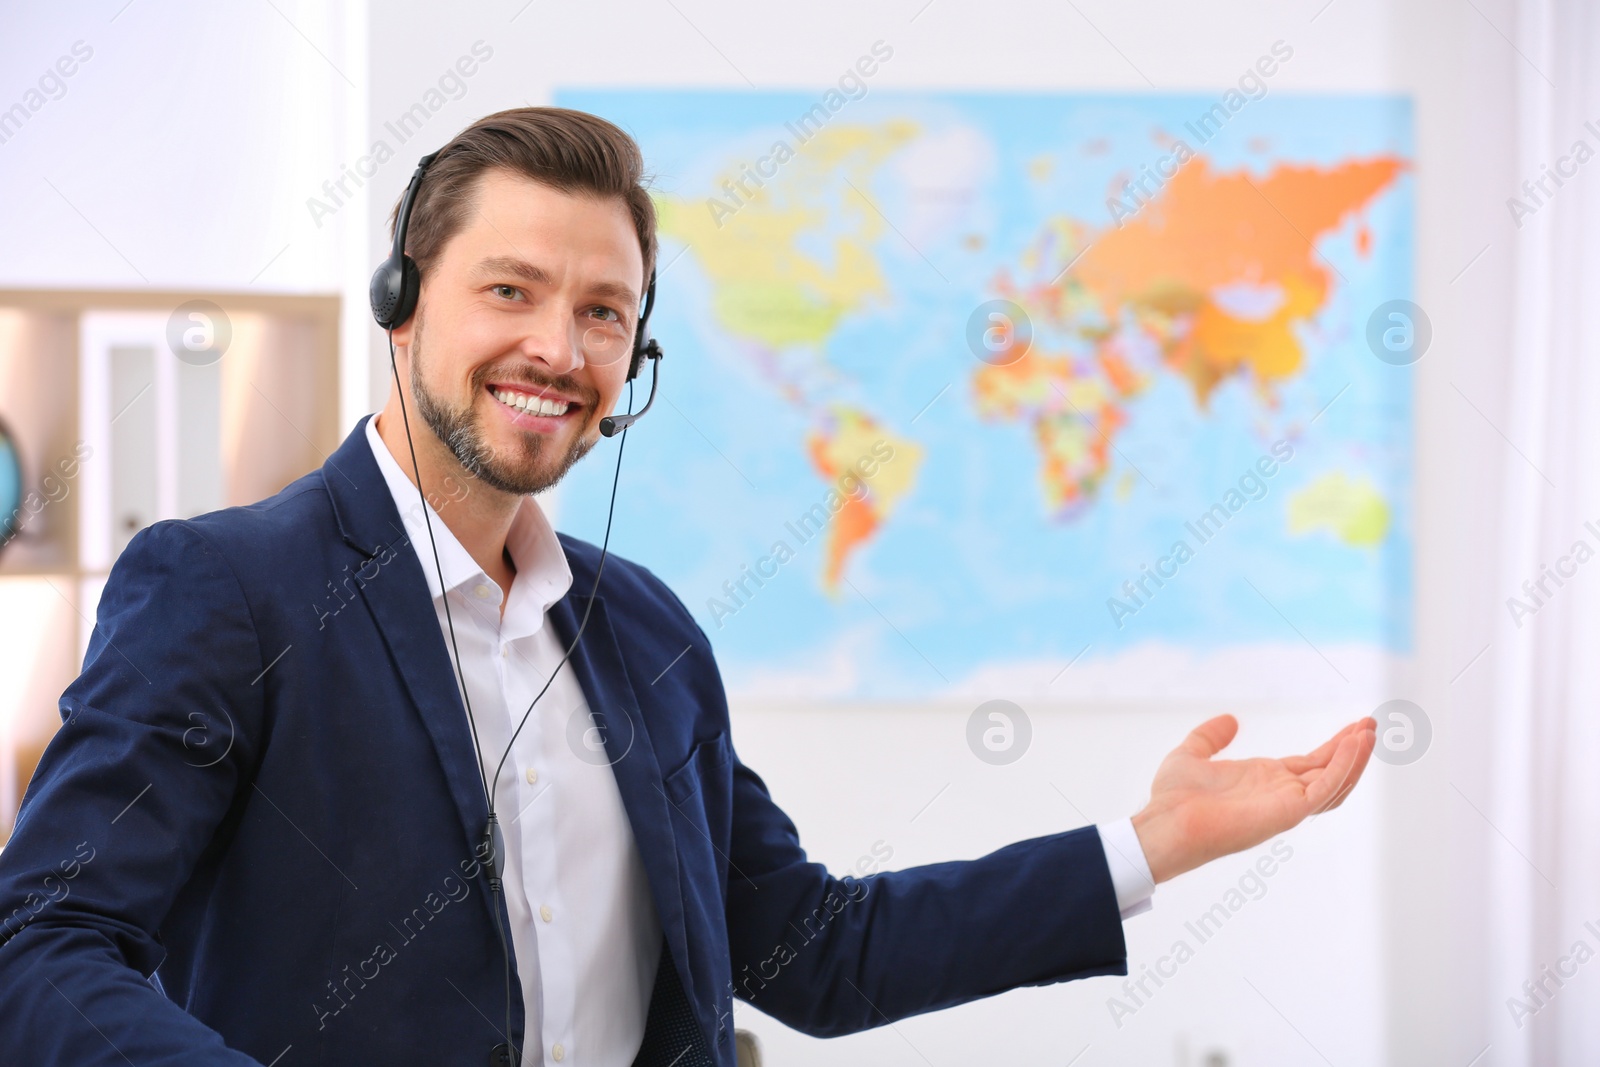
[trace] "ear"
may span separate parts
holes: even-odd
[[[420,290],[420,282],[413,291],[417,293],[412,307],[404,322],[393,328],[390,332],[394,343],[398,349],[402,348],[406,350],[405,354],[409,359],[409,352],[420,317],[422,301]]]
[[[409,356],[409,350],[412,340],[414,326],[417,320],[414,313],[405,323],[389,331],[396,348],[406,350],[406,355]]]

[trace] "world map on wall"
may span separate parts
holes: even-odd
[[[661,238],[659,298],[652,331],[666,350],[657,409],[628,434],[611,547],[649,566],[675,590],[711,639],[730,690],[740,697],[919,700],[977,695],[1140,697],[1286,693],[1353,694],[1411,651],[1411,368],[1376,358],[1367,338],[1375,310],[1413,295],[1411,111],[1400,97],[1266,96],[1221,124],[1196,124],[1218,101],[1202,96],[871,93],[829,109],[814,94],[705,91],[569,91],[556,102],[609,117],[637,137],[653,175]],[[561,488],[558,525],[598,542],[610,487],[610,462],[590,458]]]

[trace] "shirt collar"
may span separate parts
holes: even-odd
[[[428,504],[429,518],[424,517],[422,496],[400,466],[376,430],[377,415],[368,419],[365,429],[367,439],[405,526],[407,535],[420,558],[432,598],[441,596],[439,577],[429,557],[429,520],[447,590],[472,582],[494,585],[441,519],[437,509]],[[563,549],[537,500],[532,495],[523,497],[508,532],[507,547],[517,572],[505,616],[510,623],[514,608],[534,609],[539,616],[568,593],[573,577]],[[436,490],[433,499],[443,498]]]

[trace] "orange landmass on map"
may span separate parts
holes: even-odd
[[[1390,155],[1324,167],[1280,165],[1259,176],[1242,170],[1218,173],[1204,156],[1195,156],[1124,224],[1094,232],[1070,220],[1051,220],[1020,262],[1024,272],[1049,281],[1017,283],[1005,274],[995,284],[1000,295],[1021,304],[1037,324],[1051,324],[1069,333],[1093,355],[1078,359],[1029,351],[1005,366],[984,365],[972,375],[978,412],[991,418],[1028,418],[1041,454],[1046,501],[1057,516],[1071,516],[1096,492],[1112,460],[1116,432],[1127,423],[1125,401],[1149,383],[1127,356],[1130,332],[1157,354],[1153,365],[1183,377],[1203,409],[1218,386],[1233,377],[1246,377],[1268,403],[1276,403],[1276,386],[1302,371],[1305,354],[1295,328],[1322,312],[1337,272],[1314,247],[1317,241],[1346,224],[1397,179],[1408,163]],[[1374,237],[1361,219],[1352,237],[1358,256],[1369,256]],[[1254,297],[1246,314],[1228,294],[1242,290]]]
[[[1171,366],[1189,380],[1202,406],[1219,382],[1241,371],[1251,372],[1257,384],[1267,387],[1292,375],[1302,367],[1303,353],[1289,326],[1315,315],[1323,307],[1335,271],[1315,250],[1314,242],[1341,225],[1393,182],[1407,164],[1396,156],[1354,161],[1332,167],[1278,166],[1259,178],[1244,171],[1216,173],[1203,155],[1190,161],[1129,224],[1100,234],[1074,270],[1075,278],[1107,308],[1129,307],[1158,314],[1194,314],[1193,329],[1166,352]],[[1210,296],[1217,288],[1240,283],[1281,287],[1284,297],[1277,311],[1264,321],[1245,320],[1221,309]],[[1370,234],[1362,226],[1355,243],[1363,254],[1370,248]]]
[[[881,519],[867,499],[846,496],[840,512],[835,516],[825,548],[822,581],[824,588],[831,591],[837,588],[847,559],[856,547],[868,540],[881,524]],[[815,468],[825,477],[831,480],[838,478],[841,473],[831,459],[827,440],[819,434],[809,439],[809,454]]]
[[[845,406],[837,406],[829,412],[827,422],[808,436],[807,451],[814,468],[833,486],[823,506],[833,517],[826,525],[822,582],[825,591],[835,594],[850,556],[871,537],[912,486],[923,458],[923,447],[892,434],[864,412]]]

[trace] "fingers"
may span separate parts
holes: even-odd
[[[1330,804],[1347,780],[1356,760],[1358,745],[1355,739],[1346,735],[1340,739],[1328,764],[1306,789],[1305,800],[1310,813],[1321,813]]]
[[[1305,798],[1311,812],[1319,814],[1339,804],[1359,778],[1374,747],[1375,731],[1364,728],[1345,733],[1340,738],[1328,765],[1307,788]]]
[[[1358,731],[1357,736],[1361,746],[1355,767],[1343,785],[1336,793],[1333,800],[1324,810],[1331,810],[1339,806],[1353,789],[1360,778],[1375,748],[1375,728]]]
[[[1343,738],[1369,720],[1375,722],[1369,718],[1346,725],[1325,743],[1312,752],[1302,756],[1287,757],[1282,761],[1290,771],[1297,774],[1326,765],[1336,749],[1338,744]]]
[[[1201,759],[1208,759],[1230,743],[1237,734],[1238,722],[1232,714],[1223,714],[1206,721],[1190,732],[1180,746],[1179,750]]]

